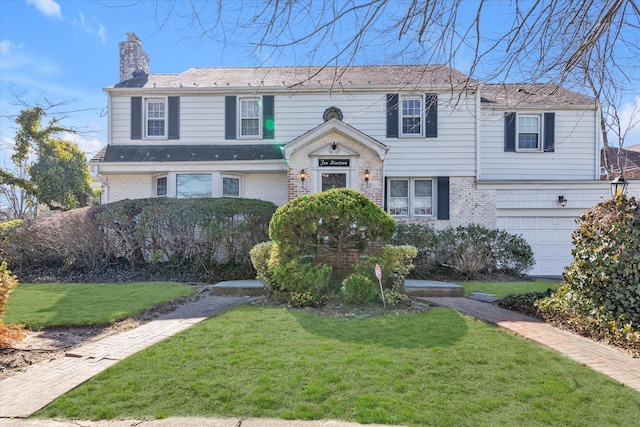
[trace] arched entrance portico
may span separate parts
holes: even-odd
[[[346,187],[360,191],[376,203],[382,207],[384,159],[388,150],[387,146],[335,118],[333,118],[288,143],[284,148],[285,158],[288,163],[288,199],[337,187]]]

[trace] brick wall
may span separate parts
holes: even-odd
[[[434,217],[424,218],[396,218],[398,222],[407,223],[417,223],[422,224],[427,223],[435,229],[439,230],[451,227],[464,226],[470,224],[476,224],[491,228],[496,228],[496,191],[491,189],[481,190],[476,188],[475,178],[471,177],[450,177],[450,220],[438,220]]]
[[[110,203],[125,199],[135,199],[152,197],[152,176],[148,175],[119,175],[115,176],[106,177],[106,184],[103,184],[102,199],[101,203]]]

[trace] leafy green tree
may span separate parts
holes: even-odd
[[[56,137],[62,133],[71,131],[58,125],[58,119],[52,119],[45,127],[41,124],[46,115],[44,108],[36,107],[21,111],[15,122],[21,127],[16,133],[14,151],[11,159],[16,165],[23,164],[32,157],[36,159],[27,166],[28,177],[19,176],[0,168],[0,179],[5,183],[21,188],[28,194],[36,198],[37,202],[47,205],[51,210],[67,210],[87,205],[93,193],[90,186],[90,177],[84,154],[75,143]]]

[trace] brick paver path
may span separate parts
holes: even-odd
[[[525,315],[498,307],[494,305],[465,298],[444,298],[426,297],[421,299],[440,306],[451,308],[485,321],[495,324],[500,327],[558,352],[578,362],[606,375],[640,392],[640,359],[636,359],[620,351],[570,332],[562,330]]]
[[[65,357],[31,367],[22,373],[0,381],[0,418],[27,417],[62,395],[119,361],[194,325],[217,313],[248,302],[254,298],[243,296],[208,296],[183,306],[175,311],[129,331],[109,336],[74,349]]]

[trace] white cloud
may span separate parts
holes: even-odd
[[[101,39],[103,44],[107,43],[106,42],[106,30],[103,24],[102,23],[98,23],[98,35],[99,35]]]
[[[625,146],[640,144],[640,95],[636,95],[635,99],[624,104],[621,109],[620,114],[620,122],[623,127],[623,135],[626,130]]]
[[[58,18],[62,18],[60,5],[54,0],[27,0],[27,3],[34,4],[38,10],[39,10],[44,14],[48,16],[53,16]]]
[[[94,17],[88,22],[84,14],[80,10],[78,13],[79,17],[73,19],[73,23],[79,25],[83,31],[89,34],[93,35],[97,35],[101,40],[103,44],[106,44],[106,30],[104,26],[101,22],[97,22],[96,18]]]

